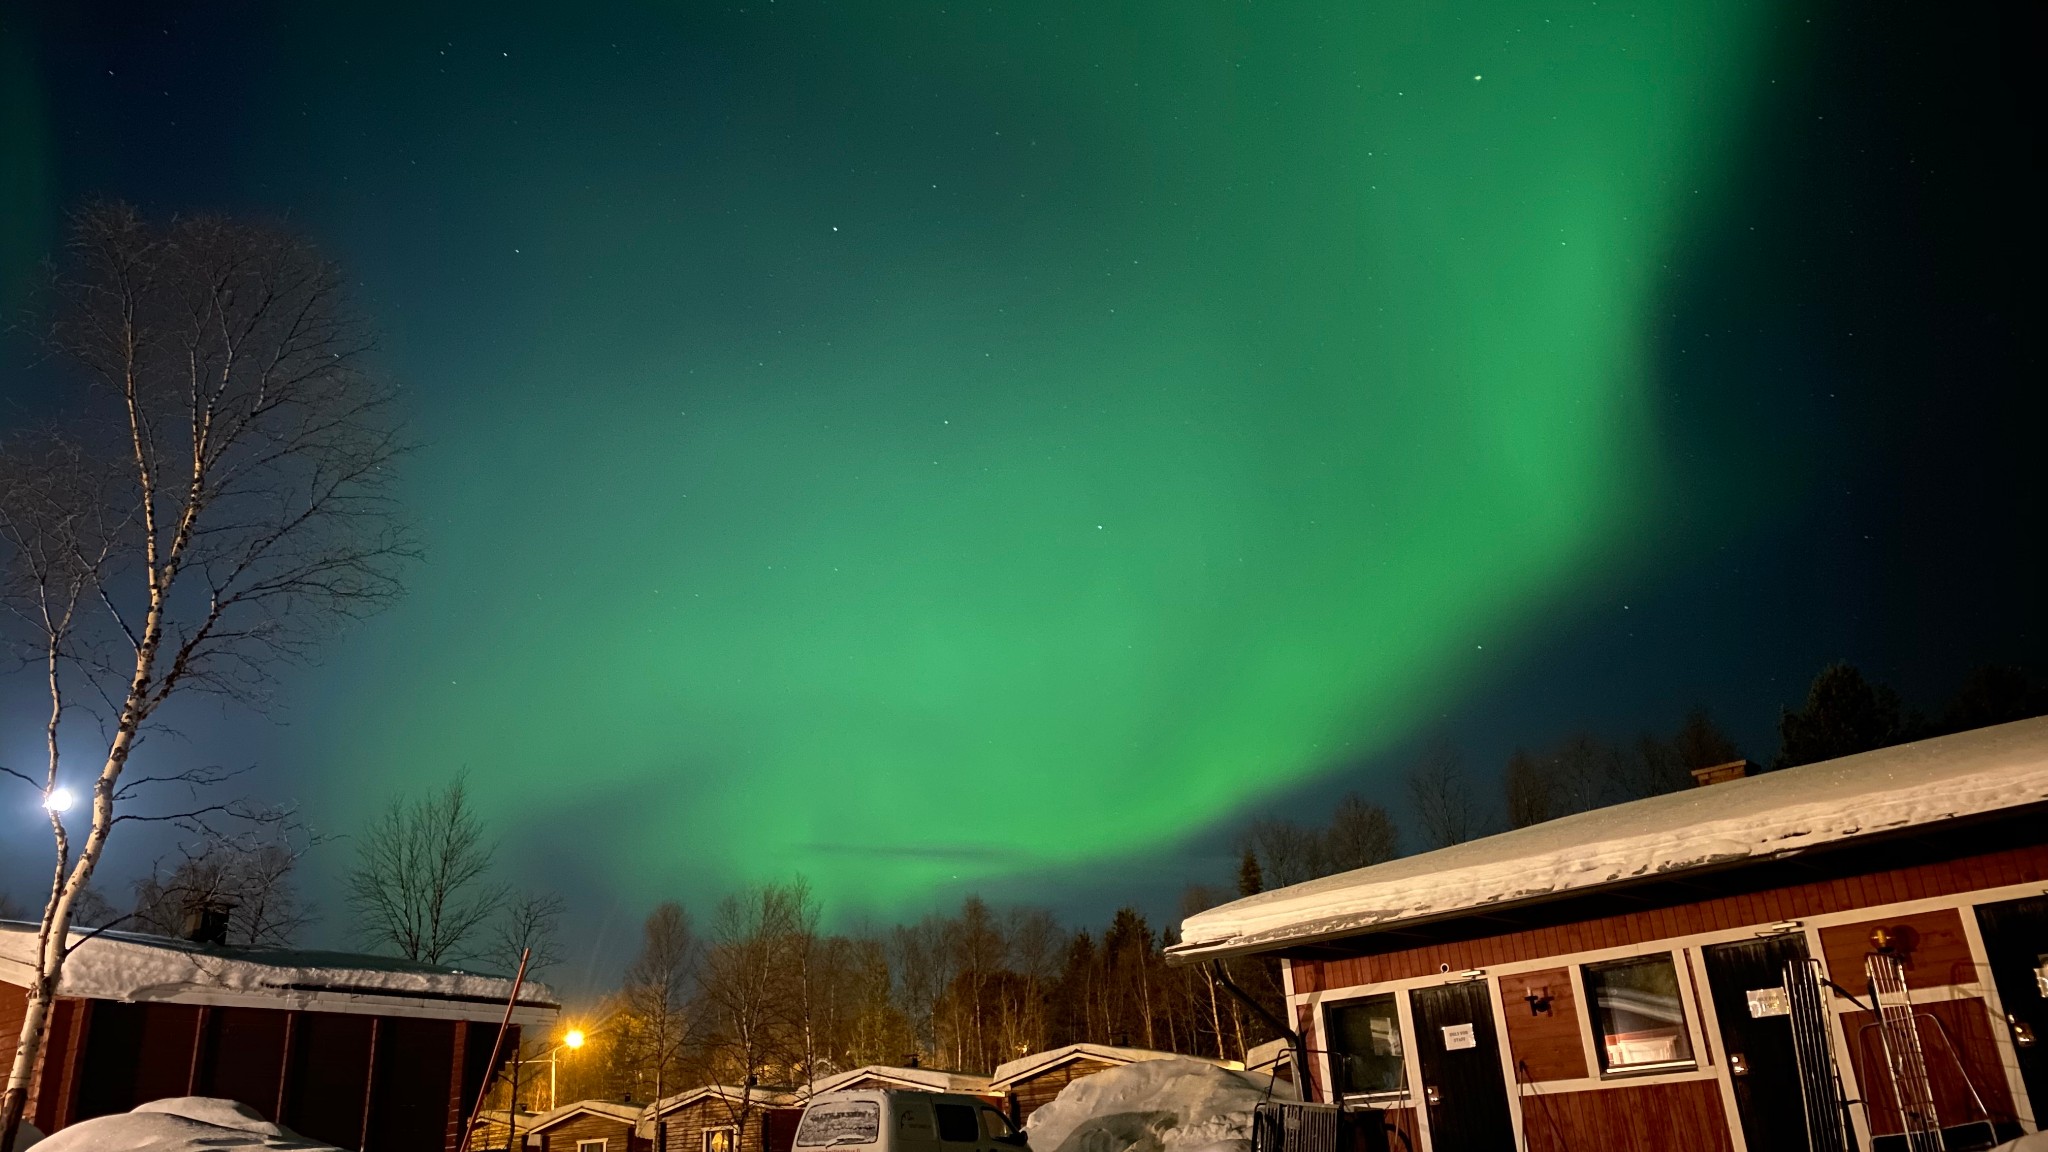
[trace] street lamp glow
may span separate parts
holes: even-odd
[[[46,793],[43,805],[47,810],[53,813],[62,813],[70,809],[75,801],[75,796],[69,788],[58,787],[52,789]]]
[[[565,1034],[564,1045],[571,1049],[579,1049],[584,1045],[586,1037],[582,1030],[572,1029]]]

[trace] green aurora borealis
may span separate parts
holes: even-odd
[[[238,176],[323,236],[360,276],[418,412],[409,495],[430,552],[403,607],[359,633],[295,691],[283,753],[313,768],[337,824],[466,764],[502,829],[568,842],[558,867],[603,873],[640,898],[679,878],[705,886],[803,871],[829,901],[902,908],[959,884],[1118,857],[1172,843],[1332,764],[1410,738],[1496,644],[1533,625],[1561,586],[1632,555],[1628,529],[1665,483],[1643,352],[1674,248],[1715,198],[1770,36],[1759,5],[1682,3],[929,5],[763,0],[740,7],[576,5],[500,17],[333,5],[278,25]]]

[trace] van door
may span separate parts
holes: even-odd
[[[1978,906],[1976,911],[2004,1020],[2037,1127],[2048,1127],[2048,1068],[2048,898],[2038,897]]]
[[[1750,1152],[1810,1152],[1804,1103],[1784,976],[1786,962],[1806,960],[1808,953],[1803,936],[1785,934],[1701,948],[1702,955],[1745,1139]]]
[[[1437,1152],[1513,1152],[1515,1143],[1491,1007],[1490,984],[1484,980],[1472,980],[1435,987],[1414,989],[1410,994],[1431,1146]]]

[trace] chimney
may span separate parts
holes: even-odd
[[[225,945],[233,904],[228,901],[215,899],[196,902],[187,908],[183,936],[190,942],[213,945]]]
[[[1748,777],[1755,773],[1758,766],[1746,759],[1706,767],[1690,769],[1698,787],[1703,787]]]

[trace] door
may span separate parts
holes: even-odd
[[[1801,1083],[1784,980],[1785,963],[1808,958],[1804,937],[1789,934],[1706,947],[1702,951],[1723,1047],[1729,1066],[1743,1131],[1750,1152],[1810,1152]]]
[[[2048,981],[2048,898],[2039,897],[1979,906],[1976,910],[1993,978],[2037,1127],[2048,1121]]]
[[[1497,1043],[1488,982],[1475,980],[1415,990],[1410,993],[1421,1073],[1423,1104],[1427,1112],[1432,1147],[1438,1152],[1513,1152],[1515,1145],[1506,1089]]]

